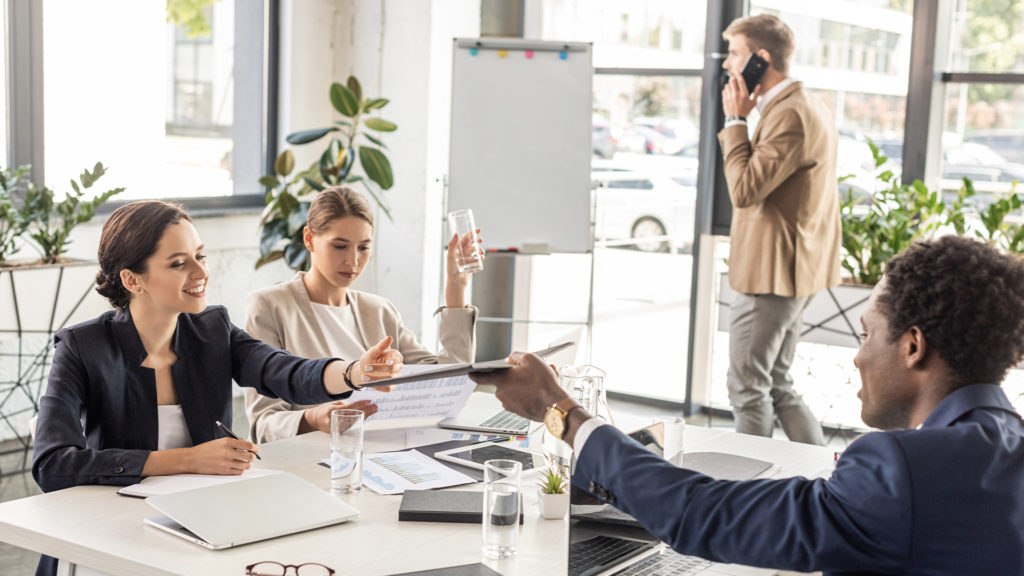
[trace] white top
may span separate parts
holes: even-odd
[[[347,303],[343,306],[332,306],[311,302],[312,309],[326,341],[328,348],[335,357],[346,359],[358,359],[367,351],[359,337],[354,314],[351,305]]]
[[[781,92],[787,87],[796,81],[793,77],[787,77],[774,86],[760,97],[757,102],[756,107],[759,113],[762,113],[765,106]]]
[[[158,405],[158,450],[192,447],[193,443],[185,421],[180,403],[171,405]]]

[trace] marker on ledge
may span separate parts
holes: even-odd
[[[509,247],[507,248],[488,248],[485,252],[492,253],[516,253],[519,251],[517,247]]]

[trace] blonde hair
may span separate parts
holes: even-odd
[[[740,18],[732,21],[723,33],[723,38],[729,40],[736,35],[742,35],[746,38],[749,49],[754,53],[764,48],[771,56],[771,67],[783,74],[788,74],[789,61],[794,51],[794,37],[791,29],[781,20],[776,16],[765,14]]]
[[[307,216],[307,225],[312,234],[319,234],[325,231],[330,223],[337,219],[351,216],[364,220],[373,227],[374,223],[372,210],[363,195],[346,186],[333,186],[324,189],[315,196],[310,205]]]

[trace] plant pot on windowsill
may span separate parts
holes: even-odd
[[[570,496],[568,492],[564,492],[559,494],[549,494],[539,490],[538,497],[538,503],[541,516],[546,519],[562,519],[567,515],[569,508],[570,500]]]

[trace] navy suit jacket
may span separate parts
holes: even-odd
[[[1024,574],[1024,425],[999,386],[979,384],[957,389],[942,401],[919,429],[869,433],[853,442],[838,461],[830,480],[795,478],[776,480],[722,481],[676,467],[655,456],[611,426],[597,427],[583,446],[573,476],[573,483],[637,518],[647,530],[680,552],[718,561],[802,571],[822,570],[833,575],[872,575],[877,574],[1003,576]]]
[[[33,477],[45,492],[83,484],[129,485],[138,482],[149,453],[157,449],[158,421],[154,370],[140,366],[147,355],[129,312],[109,311],[97,318],[60,331],[55,336],[55,350],[46,393],[41,399],[36,431]],[[232,380],[266,395],[302,404],[316,404],[349,395],[330,396],[321,383],[324,369],[332,359],[306,360],[260,342],[232,324],[224,307],[212,306],[199,314],[180,314],[172,345],[178,359],[171,368],[175,387],[191,439],[195,445],[222,437],[214,423],[217,419],[229,426],[232,420]]]

